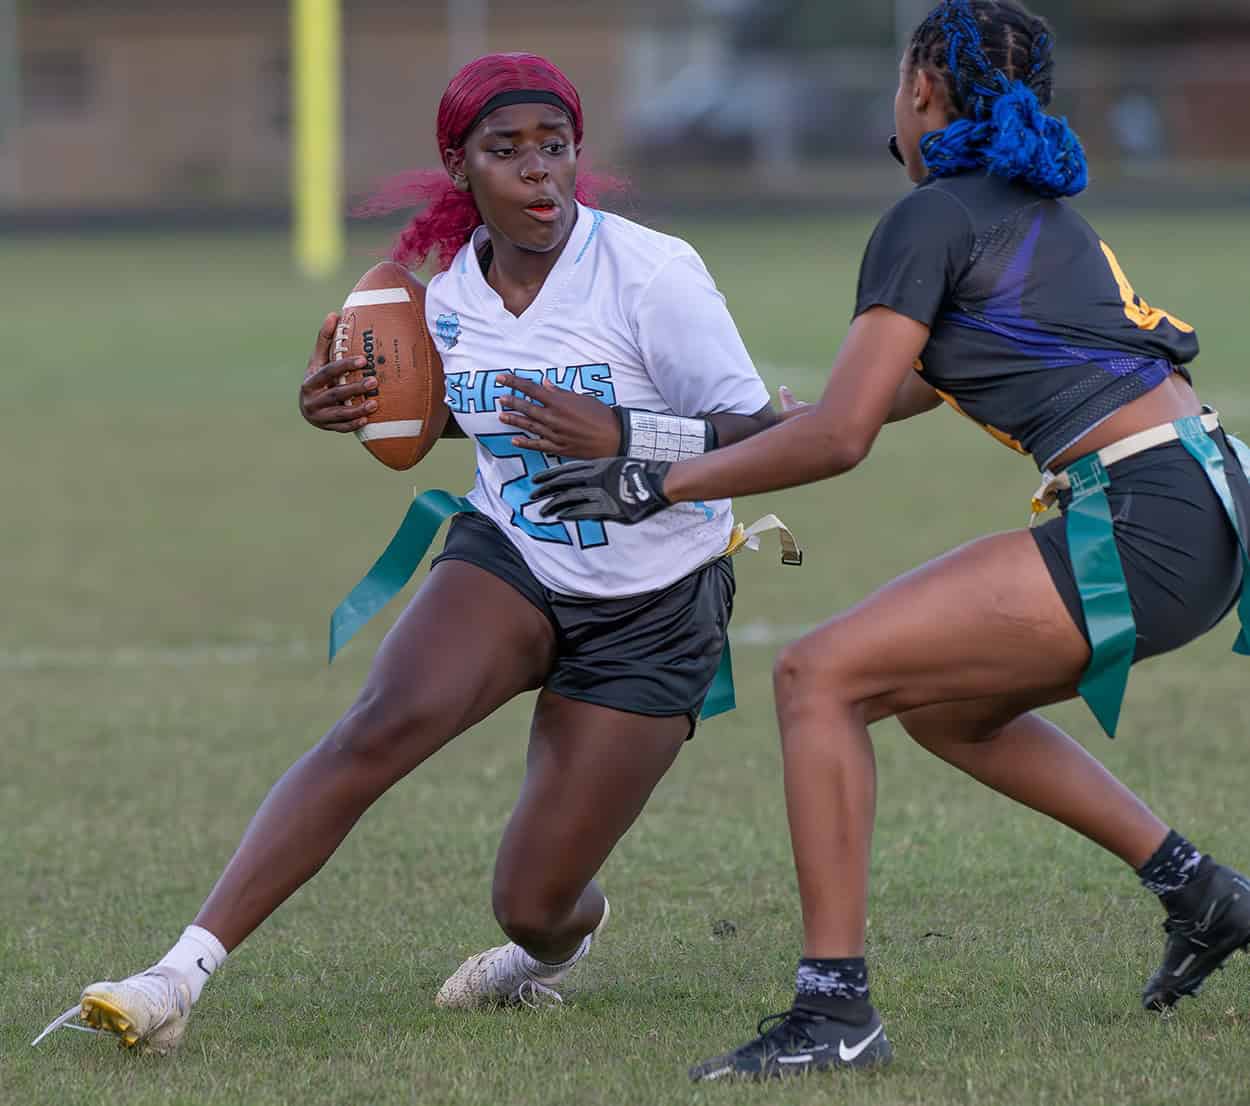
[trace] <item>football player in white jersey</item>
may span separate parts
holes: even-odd
[[[742,439],[775,421],[766,392],[711,277],[690,245],[578,202],[590,194],[577,172],[583,120],[577,91],[552,64],[531,55],[495,55],[474,61],[451,81],[439,109],[438,136],[446,173],[416,178],[415,190],[432,202],[403,232],[395,256],[418,264],[433,254],[444,269],[428,286],[428,322],[445,364],[448,404],[461,433],[476,440],[475,512],[457,515],[430,574],[382,643],[360,696],[326,735],[276,782],[192,925],[157,965],[132,977],[89,985],[71,1015],[144,1050],[167,1053],[178,1045],[199,992],[227,955],[324,864],[369,805],[439,748],[521,692],[538,689],[524,782],[498,851],[492,902],[507,943],[469,958],[444,984],[435,1001],[453,1007],[549,1001],[608,917],[608,904],[594,877],[691,734],[722,654],[735,586],[725,549],[733,521],[728,499],[689,504],[636,527],[541,522],[526,507],[535,474],[559,459],[619,455],[675,460]],[[301,394],[301,411],[312,425],[342,432],[360,427],[367,383],[336,384],[352,361],[330,361],[334,315],[323,325]]]

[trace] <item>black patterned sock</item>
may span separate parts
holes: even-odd
[[[1197,872],[1203,855],[1186,839],[1171,829],[1166,838],[1149,860],[1137,870],[1141,883],[1146,889],[1159,896],[1173,893],[1184,887]]]
[[[871,1011],[868,1005],[869,993],[866,963],[863,957],[824,959],[804,957],[800,959],[796,979],[795,1007],[855,1022],[868,1019],[861,1017],[864,1011]]]

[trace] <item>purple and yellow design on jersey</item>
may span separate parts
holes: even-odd
[[[860,285],[859,312],[880,303],[929,325],[932,334],[923,355],[923,376],[949,403],[1012,448],[1032,454],[1041,467],[1118,409],[1151,390],[1198,355],[1195,330],[1172,314],[1152,307],[1136,294],[1114,254],[1080,216],[1063,202],[1044,198],[1020,185],[983,174],[966,174],[929,182],[908,196],[884,218],[867,250]]]

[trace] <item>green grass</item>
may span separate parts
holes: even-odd
[[[899,1055],[889,1073],[775,1088],[690,1087],[685,1065],[746,1037],[757,1017],[786,1006],[800,939],[770,691],[771,646],[750,643],[812,623],[917,562],[978,533],[1019,524],[1036,476],[1028,465],[946,412],[885,433],[867,467],[838,482],[742,504],[742,516],[778,510],[809,548],[803,571],[779,570],[772,552],[739,560],[739,711],[704,726],[602,873],[615,910],[612,929],[578,976],[575,1001],[554,1014],[442,1015],[430,998],[462,957],[498,939],[487,901],[494,846],[521,777],[529,700],[517,701],[428,763],[375,806],[323,873],[242,947],[205,994],[183,1053],[168,1063],[125,1057],[103,1041],[61,1032],[33,1051],[27,1042],[92,979],[136,970],[161,953],[191,917],[268,786],[349,703],[388,619],[378,619],[327,672],[322,651],[328,611],[382,547],[415,484],[464,489],[473,471],[467,444],[446,442],[412,475],[389,474],[352,442],[311,433],[296,415],[295,390],[315,325],[373,258],[363,240],[342,274],[321,286],[292,280],[280,235],[11,241],[4,246],[6,345],[9,415],[4,421],[0,542],[0,1101],[6,1103],[875,1103],[1221,1104],[1250,1101],[1243,1069],[1250,1028],[1250,962],[1241,959],[1171,1020],[1143,1016],[1136,995],[1160,948],[1159,911],[1117,862],[1065,831],[988,793],[913,747],[893,725],[879,727],[880,797],[870,928],[873,988]],[[1248,668],[1231,654],[1228,623],[1199,644],[1135,671],[1119,741],[1109,744],[1080,706],[1054,712],[1165,816],[1206,848],[1246,865],[1243,797],[1250,786]],[[770,382],[813,396],[843,330],[868,221],[685,224],[722,286]],[[1250,422],[1242,384],[1248,220],[1175,215],[1102,217],[1098,223],[1141,292],[1197,325],[1205,344],[1197,378],[1234,427]],[[735,923],[734,937],[713,936],[719,920]]]

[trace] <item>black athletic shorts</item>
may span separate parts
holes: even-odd
[[[567,596],[548,589],[534,576],[513,544],[493,522],[479,513],[464,513],[453,518],[442,553],[433,561],[458,560],[477,565],[508,583],[547,617],[556,635],[556,660],[544,686],[565,697],[642,715],[664,717],[688,715],[693,729],[720,662],[733,605],[735,582],[730,559],[722,557],[659,591],[624,598],[590,599]]]
[[[1139,661],[1181,647],[1214,627],[1236,603],[1242,586],[1242,560],[1236,534],[1202,467],[1178,441],[1142,452],[1114,465],[1108,472],[1111,482],[1106,490],[1137,631],[1135,659]],[[1088,642],[1089,637],[1066,538],[1066,521],[1061,515],[1031,531],[1066,607]],[[1221,429],[1212,434],[1222,453],[1243,528],[1250,522],[1250,486]],[[1058,499],[1062,511],[1072,499],[1066,491]]]

